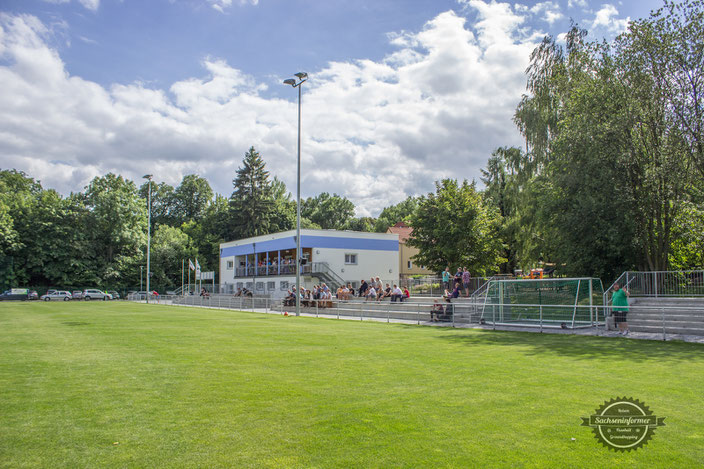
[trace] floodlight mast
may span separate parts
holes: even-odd
[[[308,74],[304,72],[300,72],[295,74],[299,81],[290,78],[283,81],[283,83],[298,89],[298,121],[297,164],[297,212],[296,235],[296,291],[295,296],[296,304],[296,316],[300,316],[300,305],[301,285],[300,281],[301,259],[301,236],[300,232],[301,218],[301,200],[300,196],[301,176],[301,93],[302,85],[308,78]]]
[[[150,240],[151,218],[151,184],[153,176],[152,174],[147,174],[142,177],[148,180],[148,238],[147,261],[147,268],[146,285],[147,287],[146,302],[149,303],[150,287]]]

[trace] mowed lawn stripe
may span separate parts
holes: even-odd
[[[290,317],[229,311],[133,304],[124,302],[76,303],[0,304],[0,465],[6,467],[331,467],[456,466],[573,467],[627,466],[688,467],[704,465],[704,411],[700,405],[704,379],[704,348],[700,345],[527,333],[480,331]],[[587,416],[606,399],[624,395],[641,399],[667,421],[645,449],[618,455],[598,445],[587,428],[579,426],[581,416]]]

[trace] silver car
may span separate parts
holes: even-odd
[[[58,300],[63,301],[68,301],[72,299],[71,292],[59,290],[55,290],[41,296],[40,299],[46,301]]]
[[[103,300],[105,301],[113,299],[111,295],[107,293],[97,289],[87,289],[83,291],[82,298],[87,301],[92,300]]]

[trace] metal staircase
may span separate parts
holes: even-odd
[[[317,278],[321,282],[326,283],[331,290],[335,290],[346,283],[329,265],[327,262],[313,262],[310,266],[310,275]]]

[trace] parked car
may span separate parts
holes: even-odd
[[[48,301],[57,300],[64,301],[68,301],[72,299],[72,294],[68,291],[55,290],[51,293],[48,293],[40,297],[41,300]]]
[[[79,290],[77,290],[72,292],[72,299],[76,300],[80,300],[82,299],[83,291]]]
[[[25,288],[14,288],[3,292],[0,296],[0,301],[16,300],[20,300],[24,301],[29,299],[29,290]]]
[[[39,298],[38,292],[34,290],[30,290],[28,294],[28,299],[31,300],[38,300]]]
[[[87,301],[92,300],[102,300],[106,301],[112,299],[110,294],[97,289],[85,289],[82,294],[82,299]]]
[[[128,300],[136,301],[139,300],[145,300],[146,298],[147,292],[145,291],[133,291],[128,294]]]
[[[46,295],[49,295],[58,291],[55,289],[49,289],[48,291],[47,289]]]
[[[114,291],[110,291],[106,292],[109,293],[112,297],[113,300],[120,299],[120,296],[118,292],[113,290]]]

